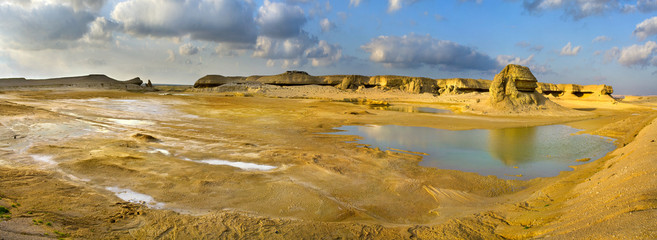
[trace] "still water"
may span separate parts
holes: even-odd
[[[356,142],[387,150],[399,149],[405,151],[426,153],[420,163],[421,166],[476,172],[485,175],[493,175],[507,179],[530,179],[538,177],[548,177],[558,175],[560,171],[571,170],[570,166],[584,163],[575,160],[588,158],[592,161],[599,159],[615,148],[613,139],[589,134],[575,134],[580,130],[564,125],[555,125],[519,128],[462,130],[456,131],[423,127],[415,127],[391,125],[378,126],[371,125],[367,126],[344,126],[336,129],[343,131],[332,134],[347,135],[356,135],[362,137]]]

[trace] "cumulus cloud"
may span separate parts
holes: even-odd
[[[21,6],[25,8],[33,8],[46,5],[60,5],[72,8],[76,11],[97,11],[102,8],[105,4],[106,0],[3,0],[3,4],[10,4],[17,5]]]
[[[195,46],[190,43],[186,43],[188,44],[181,45],[179,48],[179,54],[185,56],[189,56],[197,54],[199,52],[199,48]]]
[[[629,67],[634,66],[645,67],[649,65],[657,66],[657,43],[652,41],[648,41],[642,45],[632,45],[628,47],[625,47],[620,50],[617,48],[608,51],[611,57],[616,57],[616,59],[621,65]]]
[[[36,3],[31,3],[28,7],[10,2],[0,3],[0,40],[7,42],[12,48],[28,49],[67,48],[76,41],[82,38],[88,31],[88,24],[95,20],[95,16],[91,13],[86,11],[77,11],[70,6],[59,4],[52,4],[36,5]]]
[[[653,17],[648,19],[647,19],[640,23],[636,25],[636,29],[632,33],[638,38],[643,41],[644,40],[648,37],[657,34],[657,17]]]
[[[602,42],[609,41],[612,39],[606,36],[602,35],[603,36],[598,36],[591,41],[594,42]]]
[[[268,59],[268,66],[275,65],[276,60],[279,60],[284,68],[302,66],[309,62],[314,66],[323,66],[330,65],[340,60],[342,56],[342,49],[337,45],[328,44],[326,41],[321,41],[305,32],[296,37],[283,39],[272,38],[264,36],[259,36],[252,56],[256,57]]]
[[[253,17],[254,10],[252,5],[240,0],[189,0],[183,1],[163,0],[129,0],[117,4],[111,14],[112,19],[123,25],[124,31],[135,36],[168,37],[179,37],[188,36],[192,39],[219,42],[255,42],[257,32]]]
[[[523,5],[526,10],[532,13],[537,13],[548,10],[562,9],[565,15],[576,20],[595,15],[599,15],[614,11],[625,12],[630,12],[635,9],[645,12],[657,10],[655,7],[655,0],[639,0],[636,5],[626,4],[621,4],[619,0],[523,0]]]
[[[509,64],[515,64],[519,65],[528,66],[532,61],[534,57],[534,53],[525,59],[521,59],[520,57],[518,57],[507,55],[500,55],[496,57],[496,60],[499,66],[505,66]]]
[[[278,2],[272,2],[268,0],[265,0],[264,4],[259,8],[256,20],[257,23],[260,28],[261,35],[274,38],[288,38],[297,36],[300,34],[302,26],[308,21],[302,8],[298,6],[288,5],[286,3]]]
[[[396,11],[402,8],[403,5],[410,5],[419,1],[420,0],[388,0],[388,12],[391,13]]]
[[[118,24],[110,20],[108,20],[103,17],[97,17],[94,21],[89,24],[89,31],[84,35],[83,40],[88,43],[94,44],[101,45],[111,42],[113,39],[113,33],[119,26]]]
[[[328,32],[334,29],[335,28],[335,24],[328,19],[326,18],[325,18],[320,21],[320,25],[322,32]]]
[[[361,46],[363,50],[370,53],[370,60],[374,62],[381,63],[388,67],[419,67],[423,65],[439,67],[443,69],[450,70],[473,69],[474,70],[490,70],[496,68],[496,61],[487,55],[479,52],[473,48],[461,45],[451,41],[435,39],[428,35],[423,36],[412,34],[401,36],[382,36],[373,39],[368,43]]]
[[[565,56],[574,56],[578,54],[581,49],[581,46],[578,46],[572,47],[571,42],[568,42],[561,50],[560,55]]]
[[[638,0],[637,2],[636,9],[642,12],[646,13],[650,12],[657,11],[657,0]]]

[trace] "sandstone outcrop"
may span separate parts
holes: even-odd
[[[83,76],[69,77],[45,79],[34,79],[16,78],[0,79],[0,88],[9,88],[13,89],[28,88],[57,88],[61,87],[82,88],[118,89],[127,90],[143,90],[145,89],[141,86],[144,82],[138,77],[125,81],[119,81],[105,75],[97,74],[90,74],[92,75]]]
[[[263,91],[265,85],[285,86],[316,85],[333,86],[342,90],[366,88],[379,88],[387,90],[395,89],[410,93],[428,93],[441,95],[448,94],[459,94],[475,92],[482,93],[489,92],[495,96],[495,102],[499,102],[506,98],[519,104],[532,103],[543,101],[540,95],[555,97],[586,97],[595,96],[599,98],[609,97],[613,90],[609,85],[588,85],[539,83],[529,68],[517,65],[509,65],[500,74],[501,79],[496,78],[497,82],[484,79],[456,78],[440,79],[387,75],[370,76],[356,75],[335,75],[313,76],[303,71],[288,71],[282,74],[265,76],[257,75],[245,77],[239,76],[208,75],[201,78],[194,84],[195,91],[217,91],[221,92],[232,91],[240,91],[259,92]],[[532,93],[528,95],[519,93]]]
[[[215,87],[223,85],[229,83],[241,81],[246,79],[243,77],[228,77],[220,75],[206,75],[195,82],[194,87],[196,88],[200,88]]]
[[[478,79],[456,78],[452,78],[450,79],[436,79],[440,94],[455,94],[473,92],[488,92],[490,87],[491,82],[490,80]]]
[[[499,73],[495,75],[494,79],[489,89],[490,93],[489,102],[494,109],[505,110],[516,112],[534,109],[546,104],[546,102],[552,102],[534,90],[538,87],[536,78],[527,67],[513,64],[509,64]]]

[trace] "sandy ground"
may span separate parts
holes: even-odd
[[[282,90],[251,93],[130,93],[117,91],[61,90],[0,92],[0,205],[11,211],[0,215],[0,239],[80,238],[85,239],[298,239],[336,239],[340,238],[389,239],[479,239],[576,238],[657,239],[657,142],[657,98],[629,98],[620,103],[555,99],[558,104],[587,113],[579,116],[522,116],[494,117],[469,114],[429,114],[379,110],[339,100],[346,98],[365,98],[405,105],[441,108],[456,110],[487,96],[480,94],[445,96],[360,91],[330,93],[332,89],[321,87],[288,88]],[[467,172],[420,167],[421,156],[361,147],[352,141],[355,136],[321,134],[343,125],[362,125],[366,124],[420,126],[456,130],[566,124],[593,134],[615,138],[618,148],[602,159],[579,166],[558,176],[525,181],[500,179]]]

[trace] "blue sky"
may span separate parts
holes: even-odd
[[[288,70],[304,70],[314,75],[335,74],[351,74],[374,75],[391,74],[438,78],[461,77],[490,79],[509,62],[529,66],[540,82],[612,85],[618,94],[657,95],[657,0],[409,0],[4,0],[0,5],[0,77],[42,78],[103,73],[118,79],[126,79],[138,76],[156,83],[175,83],[190,84],[206,74],[239,75],[275,74]]]

